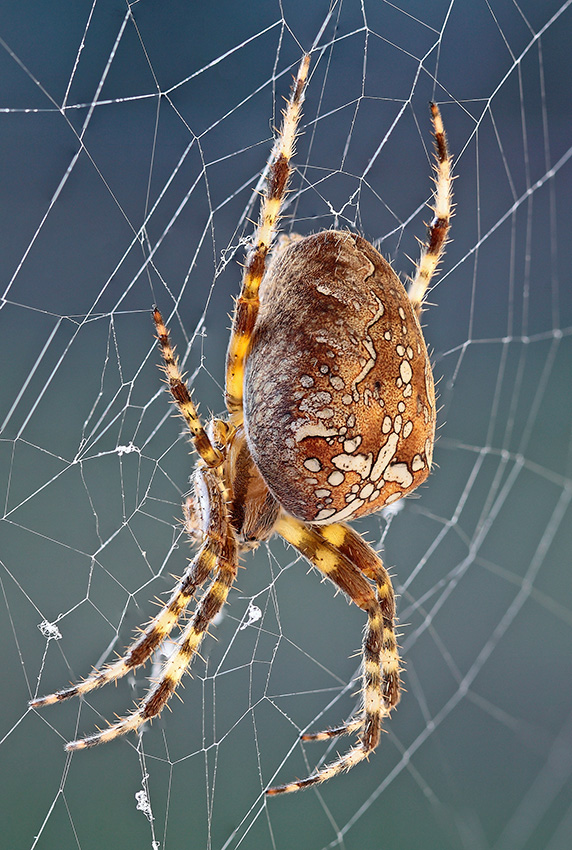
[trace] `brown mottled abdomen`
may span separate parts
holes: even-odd
[[[386,260],[364,239],[346,232],[328,231],[293,241],[275,254],[261,287],[261,304],[245,375],[245,426],[252,457],[274,495],[288,512],[309,522],[328,523],[371,513],[409,493],[428,477],[431,465],[435,428],[435,402],[432,372],[420,327],[404,288]]]

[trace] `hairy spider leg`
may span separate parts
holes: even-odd
[[[179,369],[178,360],[170,340],[169,332],[158,309],[154,307],[153,316],[157,332],[157,336],[163,359],[163,368],[166,374],[168,386],[174,401],[177,406],[191,433],[194,447],[204,462],[208,467],[217,467],[222,463],[223,455],[211,442],[202,425],[185,380]]]
[[[308,736],[307,740],[315,740],[361,729],[359,742],[345,754],[307,778],[269,789],[266,794],[273,795],[292,792],[326,781],[344,770],[348,770],[369,755],[379,742],[382,718],[386,716],[399,699],[399,659],[393,621],[395,612],[393,591],[389,577],[376,553],[360,539],[356,533],[345,524],[333,524],[319,529],[285,514],[281,514],[275,526],[275,531],[296,548],[328,578],[348,595],[354,603],[367,612],[368,620],[363,642],[363,718],[353,721],[337,730],[331,730],[333,734],[320,733],[316,736]],[[376,593],[365,576],[374,576],[377,586]]]
[[[428,229],[426,241],[422,246],[421,254],[415,273],[408,290],[408,296],[419,319],[423,309],[423,301],[433,275],[443,254],[450,225],[452,202],[452,178],[450,172],[451,159],[448,148],[447,140],[439,108],[434,102],[430,106],[433,124],[435,144],[435,189],[433,195],[434,203],[432,208],[434,215]]]
[[[379,556],[360,536],[354,529],[343,523],[334,523],[324,526],[317,526],[312,529],[343,555],[365,575],[376,583],[376,595],[381,607],[383,619],[382,669],[383,673],[382,694],[388,714],[397,704],[401,696],[400,661],[395,631],[395,597],[390,577]],[[341,726],[314,733],[304,734],[301,740],[310,741],[319,741],[354,732],[360,729],[364,721],[363,717],[349,722]]]
[[[217,478],[206,470],[196,471],[196,488],[198,497],[203,486],[205,491],[200,503],[208,502],[205,508],[206,539],[197,554],[189,563],[185,572],[173,590],[170,597],[159,613],[154,617],[121,657],[101,670],[96,670],[81,682],[46,696],[32,700],[29,705],[36,708],[62,701],[75,696],[83,695],[110,682],[121,678],[144,663],[169,635],[197,590],[202,586],[216,566],[223,553],[227,529],[226,510],[223,496]]]
[[[226,364],[226,405],[234,425],[239,426],[243,419],[243,387],[244,369],[259,308],[259,288],[265,272],[266,259],[271,246],[290,174],[290,161],[294,153],[295,142],[307,80],[310,57],[306,54],[301,61],[283,117],[283,124],[268,161],[266,187],[261,207],[258,225],[245,261],[240,294],[236,302]]]
[[[217,539],[217,553],[215,565],[215,577],[203,595],[192,617],[181,633],[176,649],[164,664],[160,676],[133,712],[121,718],[106,729],[67,744],[66,751],[83,749],[107,742],[130,731],[135,731],[143,724],[159,714],[176,689],[199,647],[210,624],[224,605],[237,573],[238,563],[238,549],[235,533],[226,520],[224,539]],[[218,478],[212,471],[205,472],[219,484]],[[219,498],[223,499],[222,485],[220,485]]]

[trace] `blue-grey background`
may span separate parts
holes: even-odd
[[[58,1],[0,5],[0,112],[2,155],[2,391],[0,395],[2,516],[0,557],[2,845],[11,848],[161,848],[461,848],[465,850],[566,850],[572,841],[571,462],[572,300],[570,296],[571,2],[482,0],[389,3],[351,0],[334,4],[295,0],[139,3]],[[123,647],[185,564],[189,549],[178,521],[191,467],[187,443],[161,389],[149,311],[156,302],[168,319],[204,414],[223,411],[221,388],[232,298],[238,291],[243,240],[256,213],[252,195],[300,52],[309,49],[326,21],[316,47],[285,228],[307,233],[336,224],[364,233],[406,274],[423,235],[430,176],[428,100],[441,103],[457,173],[452,237],[426,323],[442,405],[435,471],[427,485],[393,517],[377,517],[359,526],[382,551],[398,590],[406,692],[370,762],[314,791],[265,802],[261,792],[270,783],[306,774],[324,756],[324,745],[297,745],[298,732],[337,723],[352,712],[363,616],[278,541],[245,559],[225,617],[205,644],[181,695],[144,736],[141,753],[134,737],[67,759],[62,743],[127,710],[146,688],[145,673],[78,702],[26,713],[26,700],[88,673],[92,665]],[[146,787],[155,820],[136,810],[135,793]],[[62,640],[48,642],[36,626],[57,620]],[[250,599],[264,616],[245,629]]]

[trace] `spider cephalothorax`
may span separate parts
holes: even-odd
[[[303,736],[305,740],[320,740],[356,731],[359,739],[347,753],[305,779],[267,790],[272,795],[317,784],[358,763],[378,745],[382,720],[400,700],[400,665],[394,628],[395,606],[392,584],[378,554],[344,521],[376,511],[414,490],[430,473],[435,429],[435,399],[432,373],[419,321],[426,290],[441,256],[449,227],[451,185],[449,155],[439,109],[431,103],[436,147],[436,184],[433,219],[414,278],[407,293],[387,261],[365,239],[346,231],[326,231],[310,236],[284,238],[267,262],[286,188],[309,67],[309,56],[303,57],[268,166],[266,188],[258,225],[247,256],[227,356],[226,381],[227,420],[214,419],[203,428],[176,360],[161,313],[156,308],[153,315],[170,392],[189,429],[199,459],[193,477],[193,493],[186,505],[187,530],[199,549],[169,599],[122,657],[75,685],[31,702],[34,708],[86,693],[144,663],[167,637],[198,590],[212,577],[159,677],[135,710],[106,729],[66,745],[68,750],[84,749],[136,729],[159,713],[179,683],[207,629],[224,604],[236,576],[239,555],[277,532],[368,614],[364,636],[362,702],[354,718],[339,728]]]

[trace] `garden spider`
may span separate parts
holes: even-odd
[[[214,574],[161,674],[134,711],[101,731],[67,744],[66,750],[84,749],[131,731],[158,715],[178,685],[214,617],[220,612],[235,579],[240,554],[279,533],[368,615],[363,644],[362,708],[351,721],[338,728],[303,736],[303,740],[321,740],[348,733],[360,733],[349,751],[307,778],[269,789],[268,794],[289,792],[320,783],[357,764],[378,745],[382,719],[390,713],[400,697],[400,664],[394,627],[395,605],[391,580],[378,554],[342,521],[377,511],[415,489],[430,473],[435,429],[435,402],[433,377],[419,322],[426,290],[445,246],[451,211],[450,160],[439,108],[431,103],[436,151],[434,215],[408,294],[386,260],[364,239],[345,231],[328,230],[305,237],[283,238],[266,264],[286,192],[309,66],[308,54],[302,59],[283,117],[282,127],[270,156],[259,221],[244,266],[241,290],[235,309],[226,365],[226,420],[212,419],[204,429],[179,368],[162,315],[155,307],[153,315],[170,392],[187,425],[199,457],[193,477],[194,496],[187,504],[187,529],[201,545],[165,605],[120,658],[73,686],[30,702],[34,708],[84,694],[127,673],[147,661],[175,626],[198,589]]]

